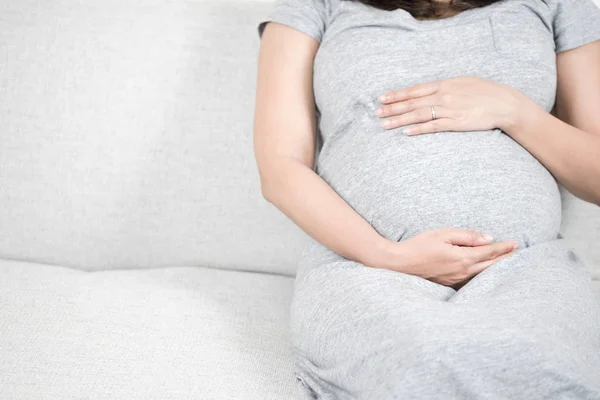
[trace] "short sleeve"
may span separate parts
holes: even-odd
[[[266,18],[259,23],[258,28],[259,39],[261,38],[264,30],[268,22],[277,22],[291,27],[315,39],[320,42],[324,33],[327,19],[327,0],[276,0]]]
[[[556,0],[556,8],[554,20],[554,35],[557,53],[573,49],[590,43],[600,39],[600,8],[594,2],[594,0]]]

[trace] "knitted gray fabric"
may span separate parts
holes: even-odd
[[[519,89],[547,111],[553,108],[556,90],[556,54],[600,39],[600,12],[591,0],[507,0],[441,20],[417,21],[405,10],[384,11],[356,2],[337,0],[279,0],[258,28],[261,35],[267,20],[286,24],[321,42],[314,64],[314,87],[322,146],[317,159],[317,173],[385,238],[400,241],[443,226],[473,229],[494,235],[496,241],[518,240],[520,251],[483,272],[458,291],[411,275],[369,268],[342,257],[315,241],[306,249],[299,262],[291,313],[291,327],[298,378],[308,398],[329,399],[600,399],[600,310],[591,288],[589,271],[560,237],[561,200],[556,181],[548,170],[522,146],[499,129],[471,132],[443,132],[410,137],[402,135],[399,128],[385,131],[374,111],[380,106],[378,96],[388,91],[436,80],[468,75],[493,80]]]

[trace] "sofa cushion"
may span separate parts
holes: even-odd
[[[295,261],[308,237],[277,209],[262,198],[252,145],[255,82],[259,41],[255,24],[270,10],[270,3],[185,0],[105,0],[99,1],[21,0],[0,2],[0,180],[0,257],[56,264],[89,270],[176,265],[196,265],[295,274]]]
[[[600,302],[600,281],[597,280],[593,282],[592,283],[593,288],[594,288]]]
[[[600,207],[583,201],[574,196],[561,186],[561,194],[563,201],[563,215],[562,220],[561,233],[589,268],[593,278],[600,281],[600,239]]]
[[[288,311],[293,282],[290,277],[193,267],[97,272],[83,272],[57,266],[18,262],[0,261],[0,399],[135,399],[272,400],[291,399],[298,388],[293,375],[288,340]]]

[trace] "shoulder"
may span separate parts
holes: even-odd
[[[544,0],[550,8],[552,17],[552,25],[557,48],[557,52],[568,50],[587,44],[600,39],[600,8],[594,0]]]
[[[600,0],[535,0],[538,2],[544,3],[557,18],[566,15],[579,15],[583,12],[591,12],[594,16],[599,11]]]
[[[293,28],[313,38],[318,41],[321,41],[324,34],[334,17],[334,15],[343,2],[350,2],[355,0],[275,0],[273,4],[269,7],[269,12],[258,23],[258,35],[261,37],[268,22],[277,22]]]

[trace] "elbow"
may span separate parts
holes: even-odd
[[[272,196],[270,188],[266,185],[262,183],[261,184],[261,194],[264,200],[265,200],[270,203],[272,203]]]
[[[274,204],[276,198],[280,196],[286,182],[286,177],[288,177],[288,165],[280,160],[272,160],[268,163],[259,164],[259,174],[261,193],[263,198],[270,203]]]
[[[278,191],[276,183],[272,180],[262,174],[260,181],[261,194],[264,199],[268,202],[274,204],[274,199],[277,192]]]
[[[269,203],[273,204],[274,206],[278,207],[278,200],[281,196],[282,188],[281,186],[276,187],[273,185],[261,185],[261,192],[263,199]]]
[[[272,168],[267,168],[266,162],[257,162],[258,170],[258,175],[259,179],[258,179],[260,187],[261,195],[267,202],[272,202],[272,195],[273,191],[272,186]]]
[[[292,179],[293,173],[298,164],[297,160],[286,157],[282,157],[279,159],[273,160],[267,164],[262,164],[263,168],[259,168],[261,193],[263,198],[274,205],[281,197],[283,193],[295,189],[293,188]]]

